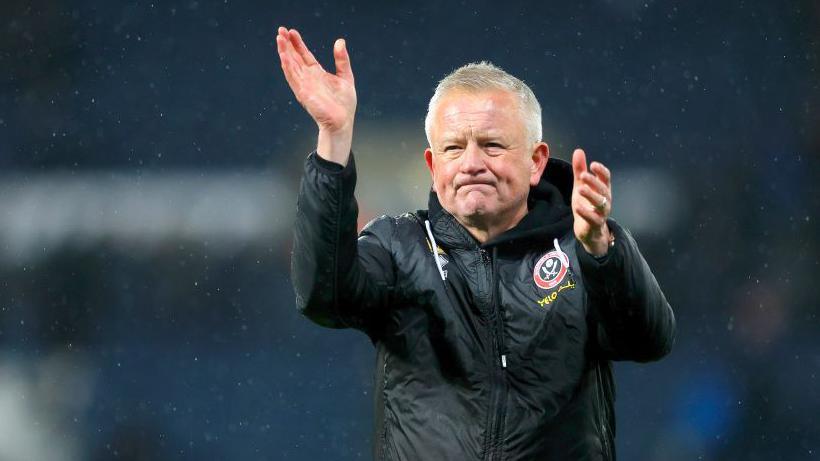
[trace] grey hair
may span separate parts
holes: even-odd
[[[438,84],[432,97],[429,102],[425,122],[425,132],[428,142],[432,147],[431,132],[434,111],[439,101],[445,93],[455,89],[477,92],[491,90],[500,90],[507,91],[518,97],[522,118],[526,125],[528,140],[533,143],[541,141],[542,135],[542,122],[541,107],[533,92],[524,82],[489,62],[483,61],[475,63],[470,63],[458,68],[442,79]]]

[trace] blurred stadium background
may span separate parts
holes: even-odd
[[[670,358],[652,365],[616,364],[619,456],[627,460],[799,460],[820,458],[820,351],[817,158],[820,151],[820,5],[815,1],[744,2],[605,0],[578,2],[332,2],[144,1],[3,1],[0,5],[0,460],[369,460],[374,352],[364,334],[320,329],[296,314],[288,276],[290,235],[301,162],[314,143],[315,127],[293,99],[280,73],[272,39],[278,24],[299,28],[321,62],[329,65],[333,38],[347,37],[360,94],[356,138],[362,218],[425,207],[429,180],[422,161],[424,112],[436,80],[460,64],[486,58],[528,81],[544,107],[545,136],[554,155],[566,159],[576,145],[610,166],[616,178],[614,215],[633,230],[678,316],[679,340]]]

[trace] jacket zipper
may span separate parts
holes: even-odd
[[[507,365],[504,338],[504,330],[503,315],[498,297],[497,264],[497,249],[493,247],[493,257],[491,258],[485,249],[479,248],[482,263],[490,268],[491,280],[490,305],[491,311],[495,316],[495,324],[491,334],[493,349],[492,354],[493,372],[492,414],[488,428],[489,439],[485,453],[485,460],[501,460],[503,456],[502,440],[503,436],[503,424],[505,419],[506,407],[507,379],[505,370]]]
[[[606,400],[604,394],[603,379],[600,368],[601,364],[596,364],[597,388],[596,397],[599,403],[598,419],[600,426],[600,431],[604,454],[604,459],[608,460],[612,459],[609,443],[608,432],[605,417],[606,414],[605,405]]]

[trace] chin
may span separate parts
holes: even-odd
[[[482,204],[477,204],[473,206],[463,206],[459,208],[460,214],[462,218],[472,221],[473,220],[482,219],[493,212],[488,207]]]

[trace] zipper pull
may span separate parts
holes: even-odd
[[[501,362],[502,368],[506,368],[507,367],[506,356],[507,355],[503,354],[501,356]]]

